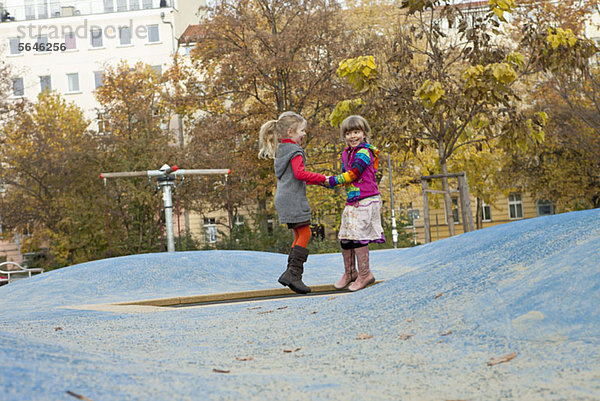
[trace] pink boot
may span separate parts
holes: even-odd
[[[364,246],[359,248],[353,249],[356,255],[358,266],[358,277],[356,280],[349,288],[350,291],[356,291],[360,290],[364,288],[375,281],[375,279],[369,268],[369,250],[368,246]]]
[[[339,290],[344,289],[349,284],[357,279],[358,275],[355,265],[355,256],[354,249],[342,249],[342,253],[344,265],[344,273],[340,280],[335,283],[334,287]]]

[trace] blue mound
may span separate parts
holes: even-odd
[[[0,400],[68,399],[66,390],[97,400],[246,399],[350,399],[359,392],[364,400],[433,399],[600,400],[600,209],[513,222],[409,249],[377,251],[370,254],[375,277],[387,281],[354,294],[168,310],[149,313],[120,313],[61,308],[68,306],[279,287],[276,280],[286,262],[287,255],[244,251],[215,251],[127,256],[76,265],[0,287],[3,308],[0,314],[0,367]],[[341,255],[311,255],[305,269],[305,280],[309,285],[335,282],[341,273]],[[488,366],[488,362],[510,354],[517,355],[508,362]]]

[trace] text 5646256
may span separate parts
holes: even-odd
[[[30,51],[49,52],[66,51],[66,43],[35,43],[19,43],[18,47],[19,51]]]

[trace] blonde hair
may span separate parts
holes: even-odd
[[[352,115],[344,119],[340,127],[340,131],[342,140],[344,140],[346,133],[352,131],[357,130],[361,130],[365,135],[365,140],[368,142],[370,139],[371,128],[365,118],[359,115]]]
[[[272,120],[268,121],[261,126],[259,137],[259,150],[258,157],[262,159],[270,158],[274,159],[280,139],[287,138],[288,136],[288,130],[307,121],[300,115],[291,111],[286,111],[279,116],[277,120]]]

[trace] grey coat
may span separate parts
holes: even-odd
[[[291,163],[292,158],[301,154],[304,163],[306,159],[304,151],[301,146],[291,143],[284,143],[279,144],[274,162],[274,167],[277,180],[277,189],[275,197],[275,205],[279,218],[280,223],[297,223],[310,221],[311,211],[309,203],[306,194],[306,183],[297,179],[294,175]]]

